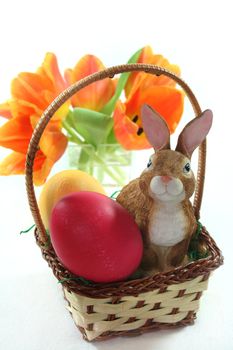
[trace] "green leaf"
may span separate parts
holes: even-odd
[[[131,73],[130,72],[128,73],[123,73],[121,74],[117,84],[115,93],[108,103],[105,105],[101,111],[103,113],[108,114],[106,115],[111,115],[115,107],[115,105],[121,94],[127,82],[128,78]],[[141,53],[142,49],[139,50],[133,54],[127,63],[136,63]]]
[[[107,138],[106,143],[109,144],[117,144],[118,142],[116,139],[115,134],[113,128],[112,128]]]
[[[73,111],[70,111],[66,119],[69,124],[85,141],[85,143],[91,144],[95,147],[102,143],[105,143],[113,125],[113,119],[109,116],[103,113],[98,112],[82,108],[74,108]]]

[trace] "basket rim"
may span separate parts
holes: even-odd
[[[52,269],[55,276],[62,285],[65,288],[69,291],[84,296],[92,298],[102,298],[117,297],[116,301],[125,295],[137,296],[142,293],[153,291],[155,289],[160,289],[160,292],[164,291],[170,285],[185,282],[193,279],[199,276],[203,276],[203,279],[207,279],[210,273],[221,265],[223,264],[223,257],[221,252],[217,245],[204,226],[203,227],[200,236],[204,241],[209,249],[210,253],[209,257],[193,261],[184,266],[175,268],[167,272],[156,273],[155,275],[137,279],[120,282],[104,283],[95,283],[88,285],[81,281],[77,281],[77,277],[68,271],[59,260],[52,246],[48,249],[46,249],[39,243],[37,229],[35,231],[36,241],[40,248],[44,258]]]

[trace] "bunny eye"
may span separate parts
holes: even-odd
[[[191,171],[191,167],[190,163],[188,163],[184,166],[183,171],[183,172],[187,174],[188,173]]]
[[[150,158],[147,164],[147,168],[149,168],[152,164],[152,160]]]

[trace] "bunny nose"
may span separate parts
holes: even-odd
[[[169,176],[161,176],[161,181],[166,184],[170,183],[168,182],[172,180],[173,179]]]

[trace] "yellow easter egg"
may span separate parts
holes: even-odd
[[[99,193],[106,194],[101,184],[94,178],[90,175],[82,171],[78,170],[65,170],[56,174],[49,179],[45,184],[40,195],[39,200],[39,207],[42,219],[46,229],[50,228],[49,227],[49,222],[51,213],[53,208],[58,201],[63,197],[73,192],[84,191],[98,192]]]

